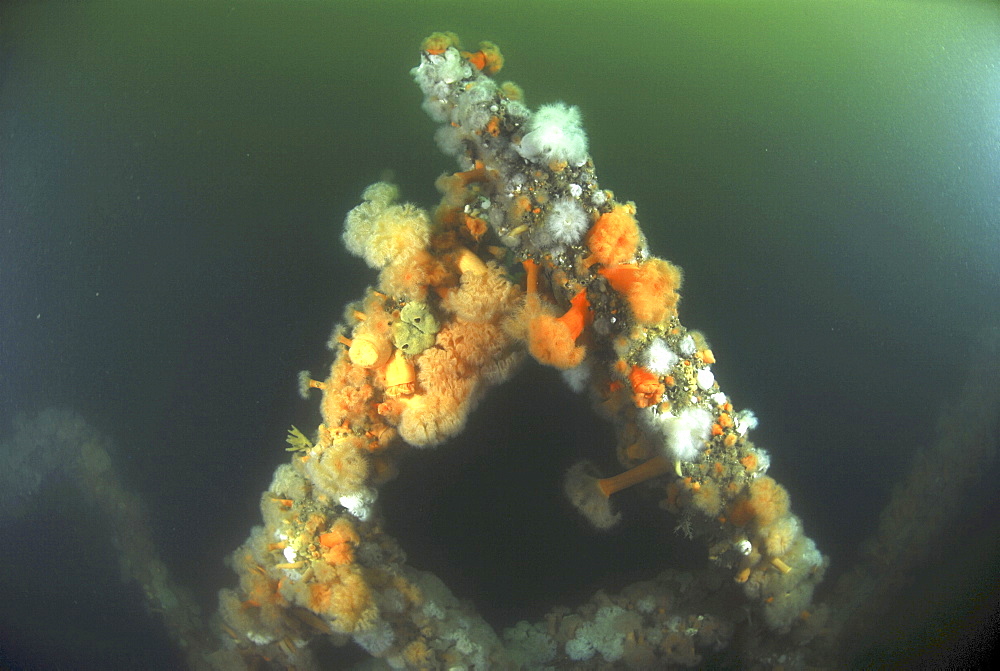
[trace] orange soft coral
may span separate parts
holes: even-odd
[[[788,514],[789,510],[789,497],[787,491],[771,477],[763,476],[753,480],[750,485],[750,500],[756,514],[756,521],[759,527],[768,527],[780,518]]]
[[[576,345],[576,340],[582,332],[589,312],[589,304],[585,291],[581,291],[571,301],[571,308],[561,316],[557,317],[541,311],[530,319],[528,326],[528,341],[530,354],[541,363],[561,369],[574,368],[582,363],[586,354],[586,347]]]
[[[618,265],[632,260],[638,251],[641,235],[635,216],[635,206],[630,203],[625,205],[616,205],[611,212],[601,215],[591,228],[585,239],[591,254],[586,261],[590,264],[599,263],[607,266]]]
[[[479,44],[480,51],[473,53],[463,52],[462,55],[466,57],[472,65],[483,72],[488,75],[492,75],[499,71],[504,65],[504,58],[499,48],[492,42],[484,41]]]
[[[254,607],[262,608],[270,606],[282,606],[286,603],[278,590],[278,581],[273,579],[261,568],[255,566],[241,576],[241,587],[245,590],[246,597],[242,604],[245,608]]]
[[[576,340],[582,332],[589,317],[589,304],[585,290],[581,290],[571,301],[571,308],[561,316],[555,316],[550,307],[544,304],[538,295],[539,267],[535,261],[528,259],[523,262],[526,273],[526,290],[527,296],[524,313],[527,324],[526,335],[531,355],[541,363],[562,369],[572,368],[582,363],[586,353],[585,347],[576,345]]]
[[[349,633],[357,629],[371,626],[378,614],[377,609],[372,599],[371,590],[364,578],[362,571],[354,563],[332,567],[327,571],[316,571],[317,580],[308,584],[308,608],[314,612],[331,619],[333,627],[340,632]]]
[[[345,425],[355,428],[362,428],[366,419],[369,403],[372,399],[374,391],[369,381],[368,370],[352,364],[346,351],[342,351],[331,368],[330,377],[326,384],[321,407],[326,426],[331,428]]]
[[[598,272],[607,279],[612,287],[626,298],[634,316],[642,325],[658,325],[676,310],[682,278],[681,270],[663,259],[653,258],[639,264],[624,264],[602,268]]]
[[[435,32],[423,40],[421,45],[421,49],[431,54],[442,54],[450,47],[460,48],[461,44],[458,35],[453,32],[448,31],[446,32]]]
[[[774,522],[788,514],[789,508],[789,497],[787,491],[771,477],[763,476],[753,480],[749,485],[747,493],[736,500],[730,507],[728,513],[728,520],[736,526],[744,527],[752,523],[758,528],[770,527]]]
[[[353,563],[354,559],[354,548],[360,541],[360,537],[351,522],[342,517],[337,519],[328,532],[319,535],[318,540],[323,549],[322,553],[324,560],[333,565],[341,565]]]
[[[699,488],[692,491],[692,501],[696,507],[709,517],[713,517],[718,514],[722,507],[722,496],[718,485],[710,479],[705,479]]]
[[[470,201],[474,195],[468,188],[470,184],[488,184],[494,182],[499,175],[495,170],[487,169],[482,161],[476,161],[474,166],[471,170],[442,175],[435,181],[435,186],[443,196],[442,206],[446,208],[459,208]],[[439,213],[446,211],[439,208]]]

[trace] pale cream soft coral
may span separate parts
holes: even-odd
[[[398,428],[400,436],[409,444],[422,447],[439,444],[464,428],[466,417],[475,401],[475,397],[479,383],[478,376],[451,350],[433,346],[418,356],[418,386],[421,392],[405,400],[405,406]]]
[[[438,445],[461,431],[464,427],[470,405],[461,394],[448,393],[443,390],[436,393],[421,394],[408,399],[398,427],[399,435],[409,444],[418,447],[429,447]],[[474,387],[474,381],[468,380],[463,381],[455,380],[456,386],[467,386],[470,393]]]
[[[382,269],[379,276],[379,287],[382,292],[404,301],[426,301],[429,289],[447,283],[453,277],[438,258],[426,250],[418,250],[405,258],[405,263],[397,263],[391,262]]]
[[[331,498],[337,498],[355,492],[364,486],[368,479],[371,465],[367,453],[365,440],[360,436],[349,435],[335,439],[329,446],[315,448],[307,460],[299,462],[306,476],[320,492]]]
[[[471,322],[490,322],[498,319],[501,315],[514,309],[521,293],[520,289],[511,283],[500,266],[491,260],[486,266],[486,272],[466,272],[462,274],[459,287],[449,292],[442,302],[443,308],[456,314],[459,319]]]
[[[480,375],[482,370],[496,360],[500,358],[509,343],[500,328],[491,323],[453,322],[445,325],[438,334],[437,345],[450,353],[455,359],[454,370],[449,373],[457,377],[476,376]]]
[[[349,252],[364,259],[373,268],[379,269],[391,263],[403,264],[408,262],[415,254],[427,248],[430,240],[431,223],[427,212],[411,204],[396,204],[399,194],[396,185],[380,182],[367,187],[363,195],[363,202],[348,213],[342,238]]]
[[[464,427],[468,413],[472,411],[487,388],[506,379],[515,369],[520,357],[500,327],[491,323],[451,322],[445,324],[437,336],[436,345],[426,350],[416,359],[418,394],[403,400],[404,406],[398,428],[400,436],[409,444],[422,447],[437,445],[459,432]]]
[[[765,547],[768,554],[773,557],[780,557],[786,554],[799,539],[802,534],[802,526],[798,518],[794,515],[788,515],[779,519],[767,529]]]

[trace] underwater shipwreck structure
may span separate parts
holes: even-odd
[[[894,586],[888,571],[914,562],[947,522],[947,509],[924,498],[938,453],[947,451],[953,472],[971,473],[991,455],[1000,389],[983,369],[969,383],[964,403],[979,404],[980,429],[964,423],[921,454],[890,502],[868,556],[826,599],[813,600],[828,565],[780,483],[768,475],[769,455],[749,439],[757,421],[752,412],[736,407],[713,373],[714,355],[704,335],[681,324],[678,308],[682,271],[650,250],[637,221],[637,207],[599,186],[577,108],[559,103],[529,111],[517,86],[493,80],[504,59],[492,43],[465,52],[454,34],[438,33],[425,40],[413,76],[424,95],[423,108],[438,125],[437,144],[457,161],[458,171],[436,181],[443,199],[433,212],[401,202],[395,185],[373,183],[345,220],[343,239],[347,249],[378,271],[377,283],[347,308],[330,341],[334,359],[325,376],[301,375],[302,392],[321,396],[321,420],[307,432],[289,431],[290,461],[278,467],[260,502],[262,521],[229,559],[239,583],[220,592],[218,613],[208,622],[159,559],[139,502],[121,485],[102,439],[75,417],[39,417],[40,426],[67,425],[60,443],[76,443],[80,486],[111,521],[124,574],[137,582],[193,668],[324,668],[309,642],[323,636],[335,645],[358,645],[374,659],[372,668],[456,669],[659,668],[738,659],[741,666],[834,666],[844,653],[839,641],[871,620]],[[642,487],[683,534],[705,547],[706,568],[695,573],[670,569],[614,593],[599,591],[587,604],[554,607],[542,620],[496,632],[473,608],[450,593],[447,578],[407,565],[405,549],[382,529],[378,488],[395,477],[403,452],[436,447],[459,433],[489,388],[507,381],[527,357],[560,370],[567,384],[615,427],[618,473],[601,473],[581,461],[565,477],[565,495],[597,529],[611,528],[618,520],[613,498],[622,488]],[[38,431],[25,426],[14,441],[38,440]],[[939,502],[954,493],[938,481]],[[912,517],[931,521],[914,527]]]
[[[699,647],[718,650],[733,636],[733,622],[677,604],[668,585],[646,585],[594,604],[585,614],[567,614],[509,631],[506,641],[453,597],[441,579],[406,566],[400,548],[379,527],[378,486],[395,476],[399,451],[437,446],[457,434],[488,388],[506,381],[526,356],[563,371],[567,384],[589,395],[597,412],[615,424],[621,473],[602,478],[585,462],[570,469],[565,486],[568,497],[600,529],[617,522],[610,500],[619,489],[646,482],[690,536],[704,541],[710,561],[739,585],[766,629],[783,634],[810,617],[812,590],[823,575],[826,561],[791,510],[787,492],[767,474],[768,456],[747,438],[756,421],[751,412],[735,408],[712,374],[713,354],[702,334],[686,329],[677,316],[681,270],[650,252],[636,218],[636,206],[599,187],[577,108],[558,103],[530,112],[516,87],[491,79],[503,63],[498,48],[486,42],[474,53],[462,51],[455,36],[437,33],[426,41],[413,75],[424,94],[424,110],[439,124],[438,146],[457,160],[460,170],[437,181],[444,198],[433,213],[399,202],[396,187],[374,183],[347,217],[343,237],[348,250],[379,272],[378,284],[349,306],[333,340],[336,357],[326,378],[301,382],[322,394],[322,422],[311,436],[292,431],[292,462],[279,468],[261,506],[264,522],[232,557],[241,585],[221,593],[221,615],[237,648],[265,649],[293,666],[302,642],[321,632],[348,638],[396,668],[534,668],[560,658],[578,664],[697,662]]]

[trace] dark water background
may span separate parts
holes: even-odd
[[[455,167],[438,152],[409,73],[422,37],[441,28],[500,44],[509,62],[502,74],[524,87],[530,106],[561,100],[581,106],[601,184],[634,202],[653,250],[686,270],[681,319],[708,335],[717,358],[716,377],[738,405],[752,407],[762,420],[754,440],[772,451],[772,474],[791,491],[793,506],[837,572],[847,569],[917,447],[933,439],[936,417],[976,358],[973,346],[980,332],[998,322],[1000,283],[1000,12],[995,3],[873,2],[452,3],[200,2],[4,3],[0,19],[0,419],[52,405],[72,406],[116,441],[118,467],[147,503],[165,561],[211,612],[217,589],[234,581],[222,561],[259,521],[258,497],[281,462],[287,426],[315,427],[319,409],[296,396],[297,371],[321,373],[331,359],[323,344],[342,310],[375,277],[339,243],[341,222],[365,186],[391,171],[407,199],[431,207],[434,177]],[[488,398],[458,441],[407,459],[401,477],[381,492],[390,532],[400,538],[414,566],[433,570],[499,628],[671,566],[702,567],[705,549],[673,534],[672,524],[629,494],[622,498],[628,522],[611,534],[595,535],[562,502],[558,487],[563,470],[584,453],[614,471],[610,430],[549,371],[532,366]],[[156,619],[146,615],[137,589],[118,582],[114,548],[62,483],[45,488],[31,517],[5,523],[0,575],[0,663],[19,668],[171,668],[177,663]],[[961,575],[924,575],[887,630],[878,659],[898,661],[961,645],[996,610],[998,542],[994,502],[981,502],[950,553],[963,559]]]

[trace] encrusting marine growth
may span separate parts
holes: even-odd
[[[111,441],[70,410],[55,408],[15,418],[13,435],[0,439],[1,522],[40,512],[51,527],[43,482],[77,486],[87,511],[104,521],[123,579],[136,583],[150,613],[157,614],[189,669],[207,670],[344,668],[347,663],[334,646],[356,645],[373,657],[357,669],[654,669],[676,667],[851,668],[899,633],[885,617],[912,618],[907,608],[929,593],[922,583],[952,568],[937,550],[966,542],[981,528],[968,523],[992,501],[1000,404],[1000,328],[989,328],[963,359],[974,362],[957,395],[941,399],[937,440],[918,449],[850,569],[813,600],[828,563],[791,510],[789,493],[768,474],[769,455],[747,438],[758,422],[750,410],[737,410],[714,376],[715,355],[702,333],[684,328],[677,315],[681,270],[649,251],[632,203],[623,203],[597,185],[579,110],[560,102],[530,112],[517,85],[490,80],[504,63],[497,46],[483,42],[477,52],[462,51],[454,34],[438,33],[425,40],[414,76],[424,95],[424,109],[438,123],[437,144],[459,162],[459,171],[436,180],[443,199],[432,213],[400,201],[397,187],[381,182],[368,187],[344,224],[344,245],[379,272],[377,285],[347,307],[328,344],[336,356],[322,380],[299,374],[301,395],[320,393],[322,421],[313,431],[288,430],[289,462],[278,467],[260,502],[263,522],[229,558],[239,583],[220,592],[216,616],[204,619],[195,594],[171,578],[142,501],[122,480]],[[568,498],[597,529],[612,528],[622,517],[612,500],[629,487],[657,504],[676,531],[705,543],[709,561],[701,569],[671,569],[613,591],[601,589],[577,607],[554,606],[538,623],[520,622],[498,634],[470,605],[459,601],[436,575],[410,567],[401,548],[383,529],[377,496],[408,450],[439,445],[458,433],[489,388],[508,379],[528,356],[559,370],[570,389],[588,395],[597,413],[614,424],[619,473],[601,473],[587,460],[570,467],[563,486]],[[617,539],[595,535],[592,543],[612,547]]]
[[[646,486],[679,521],[678,528],[705,541],[710,561],[741,587],[748,607],[771,632],[784,634],[809,618],[812,593],[827,563],[792,512],[786,490],[766,474],[769,456],[746,437],[757,421],[749,411],[737,411],[711,371],[715,358],[704,336],[683,326],[678,317],[681,269],[651,254],[636,218],[637,208],[598,186],[578,108],[559,103],[530,112],[517,87],[490,79],[504,64],[497,46],[484,42],[477,52],[462,51],[454,34],[438,32],[426,40],[413,75],[424,95],[423,109],[438,123],[437,145],[458,162],[461,171],[436,180],[443,199],[433,213],[400,202],[397,188],[384,182],[371,185],[346,219],[343,237],[347,249],[379,271],[378,284],[349,306],[331,341],[336,357],[324,380],[301,379],[303,390],[320,389],[322,420],[311,440],[293,428],[291,462],[279,468],[261,502],[264,522],[231,558],[240,586],[222,591],[219,604],[232,655],[261,655],[293,667],[305,661],[310,637],[327,633],[338,644],[350,639],[394,668],[536,668],[547,664],[653,666],[667,663],[698,664],[696,649],[717,650],[732,637],[732,627],[709,614],[678,616],[679,600],[666,596],[671,579],[601,602],[580,615],[553,615],[548,625],[518,625],[501,640],[478,615],[458,603],[439,579],[406,566],[401,549],[379,527],[378,486],[394,477],[402,450],[437,446],[457,434],[488,389],[507,380],[526,356],[561,370],[573,389],[588,392],[598,413],[615,424],[622,474],[602,479],[587,463],[572,467],[565,485],[570,499],[600,529],[618,521],[609,499],[624,487]]]

